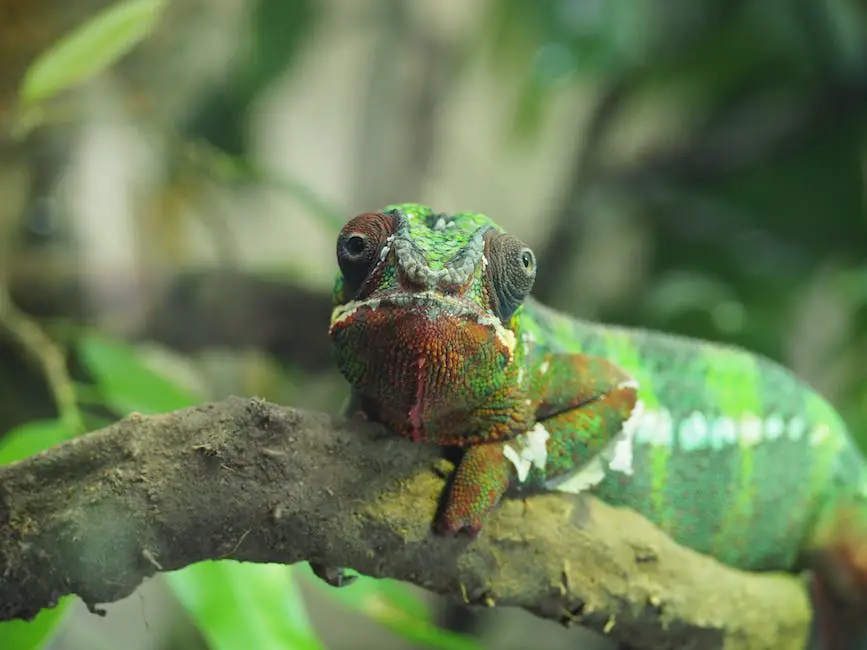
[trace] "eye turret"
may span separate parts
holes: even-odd
[[[519,240],[505,233],[494,233],[487,238],[486,257],[488,261],[487,271],[495,302],[494,307],[501,320],[506,321],[513,315],[532,289],[536,274],[536,259],[531,249]]]
[[[378,262],[388,238],[394,232],[394,215],[379,213],[365,213],[355,217],[346,224],[338,235],[336,250],[338,263],[343,279],[343,288],[348,296],[355,296],[359,292]]]

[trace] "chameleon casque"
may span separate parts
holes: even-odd
[[[570,318],[542,305],[531,297],[537,262],[530,249],[479,212],[445,215],[419,204],[399,204],[352,218],[337,237],[338,273],[330,331],[339,369],[351,385],[350,411],[359,411],[408,439],[464,449],[435,529],[441,534],[479,533],[487,516],[509,489],[588,492],[611,504],[636,509],[681,544],[745,571],[813,569],[815,589],[832,610],[847,609],[867,620],[867,465],[839,416],[829,403],[779,364],[736,347]]]

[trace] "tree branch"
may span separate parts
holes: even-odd
[[[510,498],[499,508],[478,540],[439,538],[429,530],[445,480],[433,469],[440,450],[391,436],[376,425],[342,421],[320,414],[275,406],[258,399],[232,399],[159,416],[131,416],[111,426],[70,441],[24,461],[0,468],[0,620],[27,619],[70,592],[78,595],[91,607],[128,596],[147,577],[206,559],[232,558],[243,561],[292,563],[307,560],[354,568],[367,575],[405,580],[432,591],[478,604],[522,607],[544,618],[585,625],[633,648],[801,649],[809,620],[808,599],[794,576],[744,574],[678,546],[638,514],[606,505],[594,498],[545,493],[523,501]]]

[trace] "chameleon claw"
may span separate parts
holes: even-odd
[[[476,540],[481,534],[482,527],[480,524],[476,526],[475,525],[466,527],[463,529],[465,533],[470,540]]]
[[[481,532],[483,527],[483,523],[480,518],[460,518],[452,516],[447,512],[437,520],[434,530],[437,534],[446,537],[456,537],[464,533],[471,540],[477,539]]]

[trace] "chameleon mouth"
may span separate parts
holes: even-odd
[[[376,312],[380,310],[410,311],[424,315],[429,320],[433,322],[440,318],[452,321],[464,321],[476,324],[492,331],[500,341],[510,352],[514,351],[516,341],[514,333],[505,327],[494,314],[486,313],[474,303],[455,297],[431,291],[408,293],[402,292],[359,301],[351,301],[333,308],[329,330],[333,333],[336,328],[347,325],[355,317],[360,316],[365,312]]]
[[[489,398],[490,389],[474,380],[475,376],[502,372],[513,360],[517,337],[496,316],[467,300],[435,293],[416,293],[398,292],[334,307],[329,334],[338,369],[363,398],[366,412],[401,434],[418,441],[442,439],[456,422],[457,413],[471,413]]]
[[[478,321],[481,325],[493,325],[500,322],[495,316],[486,314],[474,304],[454,297],[430,291],[410,293],[400,293],[359,301],[350,301],[343,305],[338,306],[332,311],[331,323],[332,327],[351,318],[358,310],[369,309],[375,311],[381,308],[387,309],[391,308],[402,309],[415,308],[436,313],[440,312],[453,318]]]

